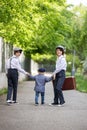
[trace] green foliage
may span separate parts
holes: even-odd
[[[53,64],[54,64],[54,63],[56,59],[55,60],[56,57],[51,54],[52,55],[49,55],[45,54],[41,55],[38,53],[37,52],[34,56],[32,53],[31,57],[32,59],[40,64],[41,63],[42,64],[46,63],[44,64],[48,63],[51,64],[49,63]]]
[[[83,25],[82,28],[81,37],[80,41],[81,45],[81,49],[83,50],[84,60],[86,58],[87,54],[87,9],[85,12]]]
[[[82,5],[74,7],[73,7],[66,5],[65,0],[14,0],[16,1],[10,0],[1,0],[0,3],[0,36],[4,38],[5,42],[16,45],[22,47],[27,57],[32,57],[35,61],[39,60],[43,62],[44,58],[53,62],[53,58],[51,57],[57,57],[53,55],[55,54],[55,47],[59,45],[60,44],[66,47],[67,53],[71,53],[73,49],[74,49],[81,60],[85,59],[87,52],[87,18],[86,7],[82,6]]]
[[[25,51],[25,53],[27,56],[32,54],[36,54],[37,53],[41,55],[46,54],[50,55],[55,53],[55,47],[60,44],[65,45],[63,46],[68,46],[67,44],[67,40],[66,35],[67,37],[70,33],[70,25],[68,25],[67,20],[68,16],[67,14],[67,18],[65,13],[62,13],[66,10],[67,10],[64,4],[65,2],[65,0],[58,0],[60,1],[54,0],[22,0],[18,1],[18,0],[13,1],[11,0],[6,0],[8,1],[1,0],[0,5],[0,36],[2,36],[6,42],[10,42],[9,43],[21,46]]]
[[[69,40],[71,45],[72,45],[72,50],[75,49],[80,59],[80,60],[84,60],[87,53],[86,49],[87,51],[87,46],[86,42],[87,42],[86,37],[87,31],[86,30],[87,22],[86,24],[87,20],[86,11],[86,7],[82,5],[81,5],[74,7],[72,10],[72,11],[74,14],[72,18],[72,25],[71,23],[72,26],[71,39]],[[85,20],[84,18],[85,15]]]
[[[83,75],[79,74],[77,74],[76,77],[76,89],[82,92],[86,92],[87,94],[87,79],[85,79]]]
[[[0,89],[0,95],[2,95],[6,93],[7,93],[7,88],[2,88],[4,89]]]
[[[87,57],[83,64],[84,75],[85,73],[87,76]]]
[[[74,57],[73,54],[69,54],[66,56],[67,62],[67,71],[70,72],[71,72],[73,63],[74,61],[75,70],[77,70],[77,68],[81,67],[81,65],[79,57],[75,55]]]

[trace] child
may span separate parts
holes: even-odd
[[[22,52],[22,49],[18,48],[14,48],[13,52],[14,50],[14,55],[7,60],[6,65],[6,71],[8,86],[7,99],[6,100],[8,101],[6,101],[9,106],[11,103],[17,103],[17,95],[18,81],[18,72],[20,72],[26,75],[28,75],[28,71],[27,73],[23,68],[22,70],[21,66],[19,62],[19,58]]]
[[[66,60],[64,56],[64,47],[62,46],[57,46],[56,49],[56,54],[58,58],[57,59],[56,64],[56,68],[53,74],[54,76],[55,74],[54,88],[54,102],[50,105],[55,105],[62,106],[65,102],[62,90],[63,85],[65,78],[65,74],[67,65]]]
[[[45,71],[45,69],[44,68],[40,68],[39,70],[38,68],[38,74],[34,76],[30,75],[28,76],[32,79],[35,80],[35,89],[34,87],[35,93],[35,104],[38,105],[39,103],[38,102],[39,94],[41,94],[41,104],[44,104],[45,88],[45,83],[51,81],[52,80],[52,76],[50,77],[48,77],[44,75]]]

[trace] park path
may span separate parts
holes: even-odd
[[[47,83],[46,85],[45,104],[46,105],[42,105],[36,106],[34,104],[34,89],[33,91],[34,85],[34,81],[27,81],[20,83],[18,89],[18,97],[17,97],[19,104],[14,104],[10,106],[7,106],[6,103],[5,98],[6,100],[6,95],[1,96],[0,99],[0,130],[87,130],[87,95],[86,93],[82,93],[75,90],[63,91],[66,103],[65,103],[63,107],[53,106],[49,106],[49,103],[53,102],[53,93],[52,82]]]

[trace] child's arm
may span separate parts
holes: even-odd
[[[53,78],[53,76],[49,77],[46,77],[45,81],[48,82],[52,80]]]
[[[29,76],[28,74],[29,78],[30,78],[35,80],[35,76],[32,76],[29,72]]]

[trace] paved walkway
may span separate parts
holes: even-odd
[[[34,83],[33,81],[29,81],[19,84],[18,91],[18,100],[19,104],[14,104],[10,106],[7,106],[5,102],[6,96],[7,95],[0,97],[0,130],[87,130],[87,94],[81,93],[77,91],[73,90],[68,91],[64,91],[64,95],[66,103],[63,107],[53,106],[49,106],[49,102],[50,104],[53,100],[53,93],[52,84],[51,82],[46,84],[46,93],[45,100],[46,104],[44,105],[35,106],[34,103],[34,93],[33,89]]]

